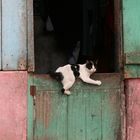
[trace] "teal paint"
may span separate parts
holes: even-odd
[[[140,19],[140,7],[139,9],[140,1],[138,0],[123,0],[123,27],[124,31],[123,29],[124,41],[124,53],[140,52],[140,25],[139,27]]]
[[[34,132],[34,111],[33,98],[30,94],[30,86],[33,85],[33,79],[29,74],[28,76],[28,97],[27,95],[28,99],[27,98],[28,102],[28,110],[27,114],[28,112],[27,123],[28,128],[27,131],[28,129],[27,134],[28,140],[33,140]]]
[[[34,135],[34,139],[42,140],[47,139],[60,140],[74,140],[72,139],[81,140],[85,140],[90,139],[95,140],[99,139],[100,140],[117,140],[117,139],[121,140],[121,109],[121,78],[119,74],[96,74],[94,78],[99,79],[104,83],[100,87],[92,85],[85,84],[81,81],[77,81],[72,89],[71,88],[72,95],[68,96],[64,95],[60,92],[62,85],[54,80],[45,75],[30,75],[29,80],[34,82],[32,84],[36,86],[36,102],[35,108],[36,112],[35,119],[36,120],[33,124],[33,113],[31,113],[33,108],[33,104],[29,102],[28,107],[29,108],[28,117],[30,118],[28,124],[28,132]],[[28,134],[28,140],[32,140],[32,136]],[[27,98],[31,99],[30,93],[28,93],[29,97]],[[30,132],[33,131],[33,125],[35,129],[33,133]],[[31,82],[28,86],[30,87]]]
[[[140,24],[139,26],[140,20],[140,7],[139,9],[140,1],[138,0],[123,0],[123,30],[124,54],[125,64],[128,64],[124,66],[124,74],[125,78],[136,78],[140,77],[140,70],[139,72],[140,66],[140,57],[139,59],[140,53]]]

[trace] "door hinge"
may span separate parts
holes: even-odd
[[[36,86],[31,85],[30,88],[30,94],[33,98],[33,103],[35,106],[36,93]]]
[[[31,85],[30,88],[30,94],[33,98],[36,94],[36,86]]]
[[[34,140],[34,137],[36,125],[36,86],[32,85],[30,87],[30,94],[33,98],[33,140]]]

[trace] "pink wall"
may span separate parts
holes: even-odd
[[[126,93],[127,109],[127,117],[126,115],[127,119],[127,140],[140,140],[140,79],[130,79],[126,81]]]
[[[26,131],[27,125],[26,127],[27,111],[27,73],[25,72],[0,72],[0,140],[26,140]]]

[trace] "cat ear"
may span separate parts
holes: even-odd
[[[89,60],[86,60],[86,64],[90,63],[89,62]]]
[[[97,66],[98,63],[98,60],[97,58],[94,62]]]

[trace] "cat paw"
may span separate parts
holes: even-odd
[[[100,86],[102,83],[102,82],[97,80],[96,83],[96,84]]]
[[[71,92],[67,90],[65,90],[64,94],[69,95],[71,94]]]

